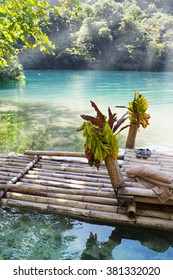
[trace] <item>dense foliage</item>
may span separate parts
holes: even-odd
[[[51,53],[55,47],[51,41],[46,33],[46,29],[51,25],[50,18],[52,13],[57,17],[66,13],[69,15],[71,10],[69,4],[77,2],[74,0],[63,0],[65,1],[57,0],[56,1],[48,0],[0,0],[0,81],[6,80],[5,79],[6,74],[11,67],[14,68],[13,64],[15,64],[16,77],[14,74],[9,72],[7,79],[17,79],[21,78],[22,71],[16,61],[18,56],[23,50],[30,49],[34,49],[39,46],[40,50],[47,53]]]
[[[0,81],[19,79],[23,78],[23,71],[18,59],[18,55],[21,63],[26,69],[91,69],[118,70],[159,71],[173,71],[173,16],[171,0],[167,0],[163,1],[159,0],[86,0],[80,1],[80,10],[76,0],[0,0]]]
[[[145,97],[137,91],[135,91],[134,98],[133,100],[129,102],[129,106],[128,107],[124,106],[115,106],[121,108],[125,108],[128,110],[128,114],[129,118],[131,124],[136,124],[138,128],[141,126],[144,128],[146,128],[149,124],[150,114],[146,113],[146,112],[148,108],[148,103]]]
[[[88,161],[89,165],[95,166],[99,169],[100,164],[104,161],[108,155],[112,158],[116,159],[118,155],[118,149],[119,147],[118,140],[114,132],[118,132],[117,131],[127,118],[125,113],[120,120],[117,118],[117,114],[112,112],[110,108],[108,108],[108,117],[103,114],[102,113],[97,106],[92,100],[91,103],[92,106],[96,112],[96,117],[91,116],[87,115],[80,115],[85,120],[83,124],[76,131],[83,131],[83,135],[86,139],[85,146],[85,154]],[[121,130],[125,129],[128,126],[124,126]]]
[[[47,68],[52,69],[98,69],[113,70],[164,71],[173,70],[173,14],[171,14],[171,1],[147,0],[143,1],[137,0],[123,0],[119,1],[111,0],[87,0],[81,1],[81,8],[78,12],[78,17],[72,16],[70,18],[65,14],[58,18],[53,12],[51,15],[51,23],[46,32],[55,45],[55,56],[41,55],[37,49],[35,53],[27,52],[21,57],[21,61],[26,68],[39,69]]]

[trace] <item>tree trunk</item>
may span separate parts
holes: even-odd
[[[121,174],[119,164],[118,166],[117,160],[113,159],[111,156],[107,155],[107,157],[105,159],[105,163],[108,173],[109,174],[112,185],[115,192],[116,194],[116,190],[124,185],[124,181]]]
[[[130,149],[134,149],[135,145],[135,142],[138,128],[137,124],[133,124],[133,122],[130,126],[127,139],[126,144],[126,148]]]

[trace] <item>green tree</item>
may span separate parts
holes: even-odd
[[[46,27],[50,24],[50,16],[53,10],[57,15],[71,11],[72,7],[70,4],[75,4],[78,2],[75,0],[63,0],[65,1],[57,0],[56,6],[49,1],[45,0],[0,0],[0,68],[4,68],[12,65],[13,61],[19,54],[22,50],[27,49],[34,49],[39,46],[41,51],[48,53],[52,53],[55,47],[45,32]]]
[[[28,60],[21,55],[20,58],[25,68],[34,69],[59,69],[63,68],[72,69],[85,69],[89,68],[96,69],[121,70],[154,71],[173,70],[172,62],[173,44],[173,15],[167,11],[171,1],[147,0],[144,1],[140,0],[88,0],[84,1],[80,0],[80,9],[76,18],[75,14],[75,10],[62,9],[63,16],[57,18],[57,12],[51,8],[50,19],[50,24],[44,25],[42,29],[55,46],[55,56],[39,53],[37,48],[37,61],[35,60],[34,51],[28,52]],[[51,6],[55,5],[57,0],[50,0]]]

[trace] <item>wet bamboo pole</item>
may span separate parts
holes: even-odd
[[[76,218],[82,219],[83,218],[87,219],[91,221],[98,221],[106,223],[106,222],[110,223],[111,221],[112,223],[119,222],[127,222],[132,224],[134,223],[134,219],[130,219],[127,215],[109,212],[100,211],[94,210],[83,209],[68,207],[69,206],[64,206],[49,204],[32,202],[19,200],[10,199],[2,198],[0,201],[1,206],[2,205],[6,205],[16,207],[22,207],[26,209],[32,209],[51,213],[67,215],[72,216]]]
[[[57,205],[64,206],[73,207],[83,209],[93,210],[107,212],[117,213],[117,208],[118,208],[117,204],[111,205],[107,205],[99,203],[89,202],[87,202],[83,200],[82,201],[76,200],[68,200],[68,198],[60,198],[44,197],[33,195],[25,195],[27,194],[8,192],[4,197],[4,198],[18,200],[34,202],[40,203]]]
[[[117,199],[113,198],[101,197],[98,196],[96,197],[88,195],[87,196],[81,195],[70,194],[57,193],[53,193],[53,196],[52,193],[47,193],[47,195],[46,197],[54,198],[55,199],[68,200],[70,203],[70,201],[79,202],[79,201],[83,203],[92,203],[99,204],[107,206],[107,205],[112,206],[114,206],[118,205]],[[35,197],[37,197],[39,196],[39,192],[38,194],[34,194]],[[30,193],[26,194],[27,195],[32,195],[31,191]],[[14,189],[13,191],[15,191]],[[24,193],[23,195],[25,195]],[[22,194],[22,191],[21,192]]]
[[[173,221],[169,220],[167,220],[159,218],[147,217],[137,216],[136,219],[136,225],[137,225],[150,228],[156,228],[164,230],[171,230],[172,232],[173,228]]]
[[[7,189],[13,192],[17,191],[18,192],[27,191],[32,192],[39,192],[54,193],[53,197],[64,199],[89,202],[99,203],[107,205],[115,205],[117,204],[117,200],[112,195],[108,197],[102,195],[98,196],[93,196],[92,193],[87,195],[83,194],[72,194],[65,192],[64,194],[61,190],[61,194],[60,192],[59,194],[56,188],[49,187],[41,188],[37,186],[29,186],[19,185],[17,186],[9,185]],[[36,194],[39,195],[39,194],[40,193]],[[4,187],[5,189],[5,186]]]
[[[164,219],[151,217],[141,216],[137,216],[134,218],[130,218],[125,214],[116,213],[99,211],[93,210],[84,209],[68,207],[69,206],[64,206],[49,204],[32,202],[19,200],[10,199],[2,198],[0,202],[2,206],[3,205],[6,205],[15,207],[19,207],[46,212],[47,213],[52,213],[72,216],[73,217],[81,219],[86,219],[90,221],[94,221],[114,224],[117,223],[125,223],[152,228],[157,228],[167,230],[172,230],[173,228],[173,221]]]

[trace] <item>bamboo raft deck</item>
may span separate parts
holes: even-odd
[[[140,226],[169,230],[173,230],[173,195],[164,203],[160,201],[152,189],[148,189],[134,179],[126,175],[126,168],[129,166],[137,166],[143,164],[154,166],[161,170],[173,171],[173,152],[168,152],[152,151],[151,156],[147,159],[137,159],[134,150],[125,150],[124,154],[118,156],[118,161],[126,185],[118,190],[118,195],[116,196],[112,187],[105,165],[101,165],[99,172],[93,167],[89,166],[83,153],[50,152],[46,151],[26,151],[24,155],[12,155],[0,154],[0,205],[5,206],[18,207],[22,207],[26,209],[32,209],[49,213],[61,214],[88,221],[109,224],[125,223]]]

